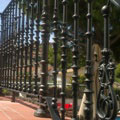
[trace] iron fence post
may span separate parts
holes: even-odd
[[[114,120],[116,119],[117,111],[117,101],[116,96],[113,90],[114,76],[114,72],[115,66],[110,57],[110,44],[109,27],[110,24],[109,23],[110,7],[110,0],[108,0],[108,1],[107,5],[103,6],[102,8],[102,12],[104,19],[104,42],[103,47],[104,45],[102,52],[102,56],[103,54],[102,60],[99,66],[99,78],[98,76],[100,83],[100,87],[97,100],[97,112],[98,116],[100,119],[109,120]]]

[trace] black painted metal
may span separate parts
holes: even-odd
[[[53,22],[54,26],[53,30],[54,34],[54,39],[53,37],[54,41],[53,43],[54,55],[54,64],[53,77],[54,89],[53,93],[54,92],[52,100],[52,106],[56,112],[56,114],[58,114],[57,107],[57,76],[58,72],[57,67],[57,60],[58,46],[58,0],[54,0],[54,7]]]
[[[22,68],[23,66],[21,54],[22,52],[22,46],[21,33],[22,35],[21,29],[22,21],[21,8],[22,1],[20,0],[19,1],[19,31],[18,35],[19,33],[18,44],[18,49],[19,47],[18,51],[19,55],[18,60],[18,67],[17,65],[18,69],[17,67],[18,71],[18,74],[17,72],[19,84],[18,87],[18,88],[21,92],[22,88]],[[21,65],[21,63],[22,63],[22,64]]]
[[[16,51],[17,43],[17,26],[18,28],[17,23],[18,17],[17,19],[18,11],[18,7],[17,0],[15,0],[15,4],[14,2],[15,6],[15,16],[14,21],[15,21],[13,25],[14,25],[13,30],[13,39],[14,37],[13,42],[13,89],[17,89],[17,83],[16,74],[17,68],[16,70],[17,60],[17,49]]]
[[[46,100],[48,106],[52,119],[53,120],[61,120],[58,114],[57,112],[56,114],[56,108],[53,108],[55,107],[51,105],[52,101],[52,98],[51,97],[47,97]]]
[[[42,1],[43,3],[42,10],[42,14],[41,18],[42,22],[41,24],[42,28],[41,32],[42,36],[41,34],[42,46],[42,55],[41,66],[42,64],[41,68],[42,66],[41,77],[41,83],[39,91],[40,95],[40,108],[35,112],[35,116],[45,116],[43,117],[47,116],[49,113],[47,113],[47,109],[46,108],[45,97],[47,94],[47,89],[48,73],[48,51],[49,35],[49,25],[48,21],[49,23],[48,18],[48,0],[44,0]],[[47,114],[46,116],[46,112]]]
[[[0,35],[1,33],[0,44],[0,87],[9,89],[13,92],[23,92],[27,94],[35,96],[39,96],[40,104],[40,108],[35,112],[35,116],[41,117],[45,117],[49,115],[48,109],[49,109],[52,119],[57,120],[65,120],[65,101],[66,85],[67,63],[67,45],[68,39],[67,28],[68,30],[67,21],[67,6],[69,5],[69,1],[65,0],[62,0],[62,4],[63,9],[62,18],[63,18],[62,22],[63,24],[59,26],[59,4],[61,4],[60,0],[54,0],[53,16],[53,20],[49,21],[49,15],[50,7],[48,6],[49,0],[25,0],[11,0],[10,4],[6,8],[0,15],[1,19],[1,28]],[[104,6],[102,10],[104,18],[104,49],[102,50],[103,58],[100,64],[99,69],[100,90],[98,95],[97,108],[98,115],[100,119],[107,120],[111,120],[115,119],[117,112],[116,97],[113,91],[112,87],[114,80],[114,71],[115,67],[110,57],[109,38],[109,4]],[[85,79],[86,87],[85,91],[86,97],[85,106],[84,110],[85,114],[85,120],[92,120],[92,86],[92,60],[91,56],[92,40],[92,0],[88,0],[87,26],[87,30],[86,34],[87,38],[87,44],[86,67],[86,81]],[[78,48],[79,34],[79,0],[73,0],[74,10],[73,20],[74,22],[73,26],[74,30],[73,44],[73,66],[72,64],[73,72],[72,79],[73,93],[73,109],[72,120],[78,120],[77,111],[78,113],[78,102],[77,104],[78,96],[78,87],[79,89],[78,80],[78,60],[79,52]],[[50,27],[53,28],[52,34],[54,34],[53,41],[53,52],[54,56],[53,73],[53,89],[54,87],[53,97],[48,97],[47,93],[48,73],[48,47],[50,36]],[[57,61],[58,56],[59,42],[61,45],[61,56],[62,74],[61,78],[62,80],[61,101],[62,105],[60,109],[61,113],[59,116],[59,112],[57,109],[57,78],[58,70]],[[116,0],[110,0],[114,5]],[[61,38],[60,40],[59,33],[61,31]],[[42,55],[41,57],[41,51],[42,49]],[[39,63],[41,61],[41,67]],[[42,59],[40,61],[40,56]],[[42,44],[39,42],[42,41]],[[41,77],[38,75],[41,74]]]
[[[28,48],[29,50],[28,46],[29,42],[28,44],[29,36],[29,15],[30,7],[29,2],[30,1],[26,0],[26,22],[25,35],[26,35],[25,38],[25,57],[24,64],[25,62],[24,67],[24,86],[23,91],[26,92],[27,90],[27,84],[26,81],[27,83],[27,79],[28,65]]]
[[[28,92],[31,93],[32,91],[32,86],[31,84],[32,80],[32,75],[33,77],[32,72],[33,60],[32,62],[33,56],[32,58],[33,52],[33,40],[34,32],[33,34],[34,26],[34,15],[33,17],[34,13],[34,0],[31,0],[31,12],[30,25],[30,35],[29,33],[30,37],[30,45],[29,43],[30,47],[30,54],[29,58],[30,56],[29,69],[29,79]]]
[[[36,34],[36,38],[34,44],[35,42],[35,69],[34,82],[35,80],[34,85],[33,92],[36,94],[38,94],[38,85],[37,87],[38,79],[38,72],[39,62],[38,61],[39,53],[40,39],[40,28],[39,30],[40,24],[40,2],[41,1],[37,0],[37,8],[36,15],[37,13],[36,20],[36,32],[35,30]]]
[[[14,38],[15,40],[14,33],[14,28],[15,24],[14,26],[15,20],[15,0],[14,0],[12,6],[12,15],[10,19],[12,19],[12,23],[9,29],[10,32],[11,30],[10,37],[11,45],[10,43],[11,57],[11,66],[10,75],[11,79],[10,77],[11,82],[10,85],[13,90],[15,86],[15,75],[14,62]],[[13,73],[13,71],[14,71],[14,72]]]
[[[78,94],[78,91],[77,93],[78,89],[78,53],[79,55],[78,50],[78,27],[79,13],[79,0],[73,0],[74,2],[74,13],[73,17],[74,21],[74,43],[72,53],[73,51],[73,67],[72,65],[73,70],[73,74],[72,78],[73,78],[72,84],[73,88],[73,120],[77,120],[78,119],[77,116],[77,109],[78,103],[77,105],[78,96],[77,98]]]
[[[20,15],[22,16],[21,21],[22,27],[21,25],[22,29],[21,27],[20,41],[20,83],[19,90],[22,91],[23,89],[23,73],[24,75],[23,70],[24,62],[23,64],[24,50],[24,24],[25,26],[24,19],[25,21],[24,17],[25,19],[24,6],[24,1],[20,1],[20,6],[22,14]]]
[[[112,87],[114,80],[114,72],[115,66],[110,57],[110,48],[109,31],[109,19],[110,9],[109,11],[110,7],[110,0],[107,5],[103,6],[102,11],[104,19],[104,47],[102,51],[102,53],[103,57],[99,67],[99,73],[100,89],[98,94],[97,103],[97,111],[99,118],[101,118],[103,120],[115,120],[117,113],[117,102],[115,94],[113,90],[113,87]]]
[[[20,3],[18,0],[18,21],[17,32],[18,30],[17,35],[16,47],[16,51],[17,55],[15,56],[17,56],[16,63],[16,90],[20,89],[19,88],[19,66],[20,60],[19,62],[20,56],[20,33],[21,19],[21,14]],[[17,4],[17,3],[16,2],[16,4]]]
[[[86,77],[85,81],[86,85],[85,91],[84,91],[86,95],[85,108],[84,107],[85,115],[85,120],[92,120],[92,57],[91,59],[92,55],[92,47],[91,49],[92,45],[92,15],[91,17],[92,11],[92,0],[88,0],[88,6],[87,21],[87,30],[86,34],[87,38],[87,48],[86,63],[86,69],[85,73]]]
[[[61,45],[62,51],[61,59],[62,69],[62,88],[61,93],[62,101],[62,105],[60,110],[61,112],[61,119],[64,120],[65,118],[65,94],[66,80],[66,69],[67,65],[65,64],[67,64],[66,57],[67,53],[66,55],[66,49],[67,35],[67,23],[66,25],[67,21],[67,3],[68,1],[67,0],[63,0],[62,2],[63,8],[63,21],[62,25],[63,23],[62,28],[62,33],[61,31],[62,37],[61,36],[62,43],[62,47]]]

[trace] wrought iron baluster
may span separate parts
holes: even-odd
[[[116,97],[114,93],[112,85],[113,85],[114,81],[114,72],[115,66],[110,57],[110,48],[109,31],[109,17],[110,11],[109,9],[110,5],[110,1],[108,0],[108,4],[104,6],[103,5],[102,11],[104,19],[104,47],[102,51],[102,53],[103,57],[101,62],[99,66],[99,73],[100,89],[98,94],[97,103],[97,113],[100,119],[105,120],[115,120],[117,113],[117,102]]]
[[[6,74],[7,70],[6,61],[7,63],[7,57],[6,44],[7,35],[6,32],[7,34],[6,30],[7,31],[6,27],[7,25],[7,21],[6,23],[7,19],[6,15],[7,15],[5,12],[5,61],[6,59],[5,64],[5,78],[6,88],[7,86],[7,78]]]
[[[4,26],[3,25],[4,32],[3,36],[4,40],[3,38],[4,41],[3,46],[3,59],[4,63],[3,61],[4,66],[3,70],[4,68],[4,87],[6,87],[6,75],[5,77],[6,73],[6,54],[5,43],[6,33],[5,35],[6,29],[6,15],[7,14],[3,13],[4,19],[3,18],[4,22],[3,20]]]
[[[23,87],[23,82],[22,84],[23,80],[23,59],[24,45],[24,16],[25,18],[24,11],[24,1],[22,0],[21,3],[22,12],[21,16],[22,14],[21,18],[22,16],[21,20],[22,28],[21,27],[20,41],[20,83],[19,90],[21,91]]]
[[[25,34],[26,34],[25,41],[25,59],[24,72],[24,87],[23,91],[25,92],[27,90],[27,86],[26,82],[28,78],[27,79],[27,74],[28,70],[27,72],[28,66],[28,49],[29,45],[28,47],[29,33],[29,13],[30,9],[29,0],[27,0],[26,3],[26,26],[25,31],[26,29]]]
[[[16,70],[17,68],[16,75],[16,89],[19,89],[20,85],[19,83],[20,81],[19,80],[20,76],[19,78],[20,74],[19,76],[20,69],[18,68],[20,68],[19,63],[20,65],[20,39],[21,27],[20,29],[21,25],[21,0],[18,1],[19,9],[19,13],[18,17],[19,17],[18,23],[18,27],[17,40],[17,64],[16,68],[17,66]]]
[[[61,32],[62,36],[61,38],[62,40],[62,47],[61,45],[62,51],[61,59],[62,67],[62,88],[61,93],[62,101],[62,105],[60,110],[61,112],[61,119],[64,120],[65,118],[65,94],[66,80],[66,70],[67,66],[66,63],[67,65],[66,58],[66,54],[67,56],[66,51],[67,36],[67,23],[66,25],[67,21],[67,3],[68,1],[67,0],[63,0],[62,2],[63,6],[63,20],[62,33]]]
[[[12,77],[13,73],[12,75],[13,71],[13,45],[14,33],[13,28],[14,30],[14,11],[15,1],[13,0],[12,5],[11,3],[11,7],[10,10],[11,8],[10,15],[10,23],[11,25],[9,30],[10,32],[10,51],[11,61],[10,65],[11,63],[10,76],[10,88],[14,89],[14,85],[13,76]]]
[[[16,2],[17,1],[13,0],[13,6],[12,4],[13,9],[13,13],[12,18],[13,16],[12,21],[12,29],[11,27],[12,31],[11,29],[12,33],[12,35],[11,39],[12,37],[11,42],[11,65],[12,69],[11,67],[11,72],[12,85],[12,89],[16,88],[15,87],[15,77],[12,76],[14,73],[12,72],[15,72],[14,67],[14,60],[15,56],[14,51],[15,53],[14,49],[15,37],[15,32],[14,34],[15,30],[14,32],[15,24],[15,6]]]
[[[86,96],[85,106],[84,110],[85,114],[85,120],[91,120],[92,118],[91,119],[92,115],[92,89],[91,84],[92,86],[91,82],[92,84],[92,68],[91,55],[92,39],[92,15],[91,17],[92,11],[92,0],[88,0],[88,6],[87,21],[87,30],[86,34],[87,38],[87,51],[86,55],[87,53],[86,58],[86,71],[85,73],[86,77],[85,81],[86,85],[86,88],[84,92],[85,92]]]
[[[57,95],[57,73],[58,75],[57,66],[57,60],[58,46],[58,0],[54,0],[54,10],[53,17],[53,21],[54,29],[53,27],[54,36],[53,40],[54,40],[53,44],[54,54],[54,62],[53,77],[53,82],[54,86],[53,89],[54,87],[54,92],[52,100],[52,105],[56,113],[58,114],[57,107],[57,97],[56,99]]]
[[[1,72],[2,68],[2,65],[0,64],[0,87],[2,82],[1,81],[2,80],[1,77],[3,76],[1,74],[2,70]],[[0,63],[3,63],[2,62],[2,50],[1,52],[2,48],[1,50],[1,44],[0,47]],[[0,25],[0,35],[1,33],[1,23]],[[1,40],[1,36],[0,38]],[[0,15],[0,17],[1,17],[1,16]]]
[[[42,58],[41,62],[42,66],[41,79],[41,83],[39,93],[40,91],[40,108],[35,112],[35,116],[41,117],[39,116],[45,117],[47,117],[45,116],[49,114],[48,113],[45,102],[45,98],[43,97],[45,97],[47,93],[47,89],[48,73],[48,51],[49,35],[49,25],[48,21],[49,23],[48,12],[48,0],[43,0],[42,16],[42,25],[41,23],[42,28],[41,33],[42,33],[41,37],[42,41]]]
[[[34,0],[31,0],[31,12],[30,25],[30,56],[29,61],[30,59],[29,68],[29,78],[28,91],[30,94],[32,91],[32,73],[33,61],[32,63],[33,55],[33,42],[34,32],[33,34],[34,28]]]
[[[0,36],[1,41],[0,48],[0,58],[1,56],[0,60],[1,59],[0,63],[1,61],[0,70],[0,86],[4,85],[3,84],[3,40],[2,42],[3,38],[3,14],[0,14],[1,24],[0,23],[1,30],[0,28],[1,32],[0,30],[1,38]]]
[[[3,12],[1,18],[2,16],[2,58],[3,60],[2,65],[3,63],[2,70],[2,82],[3,80],[2,85],[4,88],[5,84],[5,78],[4,73],[5,75],[5,68],[4,70],[5,65],[4,56],[5,58],[4,45],[4,35],[5,31],[4,33],[5,20],[4,14]]]
[[[13,35],[14,39],[13,37],[13,86],[14,84],[13,88],[16,89],[17,89],[17,83],[16,76],[16,72],[17,58],[17,49],[16,51],[17,45],[16,46],[17,42],[17,26],[18,28],[17,23],[18,25],[17,21],[18,17],[17,19],[18,10],[18,6],[16,5],[18,5],[18,1],[16,0],[15,1],[15,16],[14,21],[15,21],[13,29],[13,33],[14,31]]]
[[[7,13],[7,33],[8,37],[7,42],[7,47],[6,45],[7,49],[7,61],[8,59],[7,64],[7,76],[8,88],[10,88],[10,81],[11,83],[10,76],[10,62],[11,58],[10,53],[10,33],[9,29],[10,25],[10,14],[11,8],[12,7],[8,6]]]
[[[2,56],[2,64],[1,62],[2,66],[2,69],[1,72],[2,70],[1,74],[2,78],[1,76],[1,83],[2,81],[1,86],[4,87],[4,14],[1,14],[1,37],[2,41],[1,46],[1,50],[2,54],[1,52]]]
[[[5,13],[5,85],[6,83],[5,87],[9,86],[8,85],[7,76],[7,64],[8,60],[7,53],[7,41],[8,37],[7,30],[7,13]]]
[[[7,16],[6,25],[7,23],[6,28],[6,35],[7,33],[6,45],[7,59],[7,64],[6,62],[7,69],[6,67],[7,70],[7,74],[6,76],[7,80],[6,78],[7,82],[7,88],[9,88],[10,81],[9,77],[10,75],[9,74],[10,60],[10,51],[9,50],[10,46],[9,33],[8,29],[9,25],[9,7],[6,11],[7,15],[6,18]]]
[[[7,19],[7,16],[6,18],[7,14],[5,13],[4,12],[5,18],[5,32],[4,30],[5,34],[4,33],[5,37],[4,35],[5,39],[4,45],[5,53],[5,60],[4,58],[5,62],[5,87],[7,87],[7,63],[6,65],[7,61],[7,54],[6,45],[7,33],[6,35],[7,31],[6,33],[7,29],[6,31],[7,21],[6,23]]]
[[[12,4],[14,4],[14,0],[12,3],[9,8],[9,13],[10,11],[9,18],[9,26],[8,30],[9,34],[9,45],[10,59],[10,68],[9,66],[10,70],[9,69],[10,73],[10,77],[9,75],[10,81],[9,88],[12,88],[12,49],[11,51],[12,47],[11,49],[12,45],[11,47],[12,43],[12,23],[13,25],[12,21],[13,23],[12,19],[13,15],[12,16],[13,12],[12,14],[13,9],[13,5]]]
[[[35,81],[33,91],[36,95],[38,92],[38,84],[37,86],[38,80],[38,68],[39,64],[38,63],[39,51],[40,39],[40,35],[39,37],[40,33],[39,35],[40,31],[40,2],[41,1],[37,0],[37,10],[36,14],[37,12],[36,21],[36,29],[35,33],[36,31],[35,45],[35,74],[34,79]]]
[[[78,106],[77,101],[78,96],[77,98],[78,94],[78,27],[79,13],[79,0],[73,0],[74,2],[74,13],[73,17],[74,21],[74,43],[72,53],[73,51],[73,67],[72,65],[73,70],[73,74],[72,78],[73,78],[72,84],[73,88],[73,118],[71,119],[76,120],[78,119],[77,116],[77,108],[78,107],[77,104]]]

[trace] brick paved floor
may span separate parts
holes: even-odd
[[[0,97],[0,120],[52,120],[49,118],[40,118],[34,117],[34,113],[35,109],[32,108],[36,108],[36,106],[29,103],[27,105],[29,106],[24,105],[27,103],[23,104],[20,104],[22,103],[16,102],[14,103],[10,101],[10,100],[6,98]],[[27,107],[30,106],[32,107]]]

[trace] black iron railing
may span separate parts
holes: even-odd
[[[68,30],[67,27],[67,14],[69,2],[68,0],[64,0],[60,1],[58,0],[54,0],[53,21],[49,20],[49,16],[52,12],[50,14],[49,0],[11,0],[11,1],[4,11],[0,15],[1,20],[0,41],[0,88],[6,88],[14,92],[23,92],[27,94],[32,95],[39,96],[40,100],[40,108],[35,111],[35,116],[47,117],[49,108],[51,116],[54,120],[65,120],[65,103],[66,85],[67,63],[67,55],[70,53],[67,53]],[[104,48],[102,52],[103,56],[103,59],[99,66],[99,70],[100,90],[98,96],[97,108],[98,112],[98,116],[103,120],[111,120],[115,119],[117,111],[116,101],[116,97],[113,92],[112,85],[114,81],[114,65],[111,61],[109,55],[109,29],[108,31],[109,23],[109,2],[108,5],[104,6],[102,10],[104,18]],[[86,69],[86,73],[85,71],[86,79],[85,78],[86,87],[85,91],[86,97],[85,106],[84,110],[85,114],[85,120],[92,120],[92,92],[93,94],[92,87],[92,40],[93,36],[92,27],[92,0],[88,0],[87,27],[86,38],[87,36]],[[73,18],[74,24],[73,51],[72,49],[73,57],[73,66],[72,64],[73,72],[72,78],[73,96],[73,110],[72,108],[73,115],[72,120],[78,120],[78,102],[77,104],[78,96],[78,87],[79,89],[78,80],[78,60],[79,52],[78,48],[79,34],[79,0],[73,0],[74,10]],[[54,61],[53,70],[53,77],[54,93],[53,97],[49,97],[47,93],[48,71],[48,49],[50,36],[50,32],[51,22],[54,36],[53,41]],[[61,96],[61,100],[62,106],[59,113],[57,109],[57,79],[58,69],[57,62],[59,42],[61,45],[61,58],[62,74],[61,79],[62,83]],[[58,12],[59,6],[62,2],[62,20],[61,31],[58,23],[60,16]],[[119,6],[116,2],[111,0],[111,1]]]

